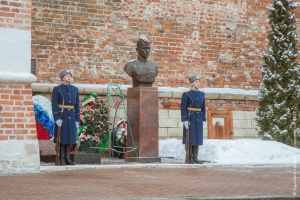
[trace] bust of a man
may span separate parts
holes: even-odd
[[[136,50],[138,54],[138,55],[137,59],[126,63],[124,70],[131,78],[132,76],[133,83],[133,87],[143,86],[146,87],[152,87],[152,85],[155,80],[155,78],[158,74],[158,70],[156,64],[147,60],[150,54],[150,42],[145,36],[141,36],[138,40],[137,42],[137,46]]]

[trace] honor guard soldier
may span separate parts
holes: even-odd
[[[188,144],[188,149],[186,149],[189,157],[188,159],[190,164],[196,164],[194,163],[202,164],[203,162],[198,159],[198,153],[199,145],[203,145],[203,124],[206,120],[205,96],[205,94],[199,90],[200,84],[200,78],[194,75],[189,77],[190,87],[189,91],[183,93],[181,101],[181,120],[183,123],[183,144]],[[186,133],[188,129],[189,136],[190,137],[186,138]]]
[[[78,88],[72,85],[71,86],[72,74],[70,70],[65,69],[60,72],[59,76],[62,81],[61,84],[53,88],[52,97],[52,107],[53,117],[55,122],[55,126],[54,143],[56,143],[59,148],[59,161],[60,165],[75,165],[75,163],[70,160],[70,144],[76,144],[76,133],[79,127],[80,117],[79,99]],[[59,133],[56,131],[60,130]],[[60,137],[57,136],[60,135]]]

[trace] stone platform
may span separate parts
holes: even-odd
[[[42,173],[28,174],[17,174],[1,175],[0,181],[1,187],[1,199],[10,200],[21,199],[25,200],[44,199],[64,199],[68,200],[79,199],[97,200],[99,199],[108,200],[112,199],[127,200],[156,200],[160,199],[169,200],[189,200],[194,199],[225,200],[230,199],[253,200],[292,200],[300,199],[299,184],[299,173],[295,174],[293,166],[273,166],[253,165],[249,166],[235,165],[227,165],[209,164],[197,165],[174,163],[168,163],[162,158],[162,163],[154,164],[131,164],[119,163],[120,159],[109,163],[106,160],[103,165],[48,166],[41,166]]]

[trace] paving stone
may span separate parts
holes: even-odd
[[[64,166],[42,165],[41,168],[43,172],[34,174],[24,174],[0,175],[0,182],[1,194],[0,199],[26,199],[34,200],[37,199],[65,199],[63,200],[73,199],[81,200],[118,199],[227,199],[300,199],[299,183],[300,179],[293,166],[223,166],[210,163],[199,165],[189,165],[183,164],[178,161],[166,162],[165,158],[162,163],[145,164],[135,163],[126,163],[121,159],[117,159],[111,160],[105,159],[101,165],[86,165]]]

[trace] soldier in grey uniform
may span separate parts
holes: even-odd
[[[65,69],[60,72],[59,75],[62,81],[62,83],[54,88],[52,94],[52,109],[53,115],[55,122],[55,126],[54,143],[56,143],[56,138],[57,128],[61,125],[60,149],[60,165],[74,165],[75,163],[70,160],[70,144],[76,144],[76,134],[78,127],[79,129],[80,116],[79,99],[78,88],[72,85],[71,86],[72,74],[70,70]]]

